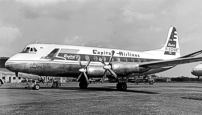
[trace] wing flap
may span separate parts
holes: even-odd
[[[166,67],[170,66],[174,66],[182,64],[190,63],[195,62],[202,61],[202,57],[192,57],[188,58],[180,58],[169,60],[156,61],[148,62],[141,63],[140,62],[139,67],[144,67],[155,68]]]

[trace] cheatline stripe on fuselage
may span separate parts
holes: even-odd
[[[68,64],[79,64],[79,61],[65,60],[56,60],[52,61],[48,60],[9,60],[6,62],[11,63],[19,63],[17,62],[26,63],[24,62],[28,63],[26,62],[33,63],[52,63],[65,64],[63,63]],[[91,65],[99,65],[97,64],[104,65],[100,62],[91,61],[90,64]],[[88,63],[88,61],[81,61],[82,65]],[[144,63],[142,62],[127,62],[130,63],[135,63],[133,64],[138,63]],[[116,62],[124,62],[122,61],[113,61]],[[108,64],[108,62],[104,62],[107,64]],[[157,61],[156,59],[155,61]]]
[[[68,60],[64,61],[65,60],[61,61],[50,61],[36,60],[9,60],[8,63],[21,63],[19,62],[23,63],[27,62],[25,63],[52,63],[65,64],[79,64],[79,61],[66,61]],[[97,65],[98,63],[103,64],[100,62],[91,62],[90,65],[95,64]],[[88,63],[88,61],[81,61],[82,65],[84,63]]]

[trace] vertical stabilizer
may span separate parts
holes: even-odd
[[[172,26],[171,26],[169,30],[169,31],[166,43],[165,44],[165,45],[160,49],[164,51],[164,55],[174,56],[176,57],[180,57],[180,52],[179,41],[176,28]]]
[[[154,55],[159,57],[163,59],[170,59],[177,58],[181,56],[180,53],[179,41],[176,28],[172,26],[171,26],[168,33],[167,40],[165,44],[161,49],[156,50],[144,51],[146,52]]]

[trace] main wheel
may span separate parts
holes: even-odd
[[[3,82],[0,78],[0,86],[3,85]]]
[[[80,89],[87,89],[88,85],[88,83],[84,82],[80,82],[79,85]]]
[[[35,90],[39,90],[40,89],[40,85],[39,84],[35,84],[33,88]]]
[[[117,87],[116,85],[117,89],[118,90],[123,91],[127,90],[127,84],[125,83],[117,83]]]

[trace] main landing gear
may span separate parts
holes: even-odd
[[[84,77],[86,76],[82,76],[78,81],[79,81],[79,85],[80,89],[87,89],[87,88],[89,84],[90,83],[86,80],[89,80]]]
[[[118,82],[116,86],[117,90],[122,91],[123,91],[127,90],[127,86],[126,82]]]
[[[80,81],[79,85],[80,89],[87,89],[88,85],[89,84],[85,81]]]

